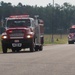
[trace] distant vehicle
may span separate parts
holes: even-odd
[[[1,36],[2,40],[1,42],[2,44],[2,49],[3,53],[7,53],[7,50],[8,48],[12,50],[12,52],[19,52],[21,49],[30,48],[30,52],[38,51],[38,50],[42,51],[43,50],[44,36],[44,29],[43,31],[44,24],[43,20],[39,19],[36,18],[38,17],[32,18],[28,15],[16,15],[14,16],[10,16],[6,18],[5,32],[1,34],[3,35]]]
[[[72,25],[69,29],[68,41],[68,44],[74,44],[75,40],[75,25]]]

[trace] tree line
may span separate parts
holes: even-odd
[[[75,6],[68,3],[63,3],[63,5],[55,4],[53,7],[53,5],[49,3],[48,5],[43,7],[44,6],[36,6],[38,5],[33,6],[27,5],[23,5],[22,3],[18,3],[18,5],[14,6],[16,5],[12,5],[12,3],[8,2],[10,3],[8,3],[1,1],[0,4],[0,28],[1,26],[2,18],[4,21],[5,18],[11,15],[27,14],[28,14],[32,17],[34,17],[34,15],[39,15],[39,18],[43,20],[44,20],[44,27],[45,33],[49,34],[54,33],[61,33],[62,32],[63,33],[67,33],[67,29],[72,25],[75,24]],[[1,31],[1,27],[0,29]]]

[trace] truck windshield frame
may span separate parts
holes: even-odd
[[[75,28],[72,28],[68,31],[71,33],[75,33]]]
[[[6,25],[8,28],[13,27],[27,27],[31,26],[31,22],[30,19],[14,19],[12,20],[7,20]]]

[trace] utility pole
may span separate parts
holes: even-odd
[[[53,5],[52,16],[52,34],[51,41],[53,44],[54,40],[53,30],[53,26],[54,22],[53,24],[54,20],[54,0],[53,1]]]

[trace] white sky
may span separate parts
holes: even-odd
[[[9,2],[13,4],[11,5],[16,5],[20,2],[24,5],[31,5],[35,6],[33,5],[41,6],[45,6],[50,3],[52,4],[53,2],[53,0],[0,0],[0,2],[3,1],[7,3]],[[56,3],[60,5],[61,5],[65,2],[67,2],[73,5],[75,5],[75,0],[54,0],[54,3]]]

